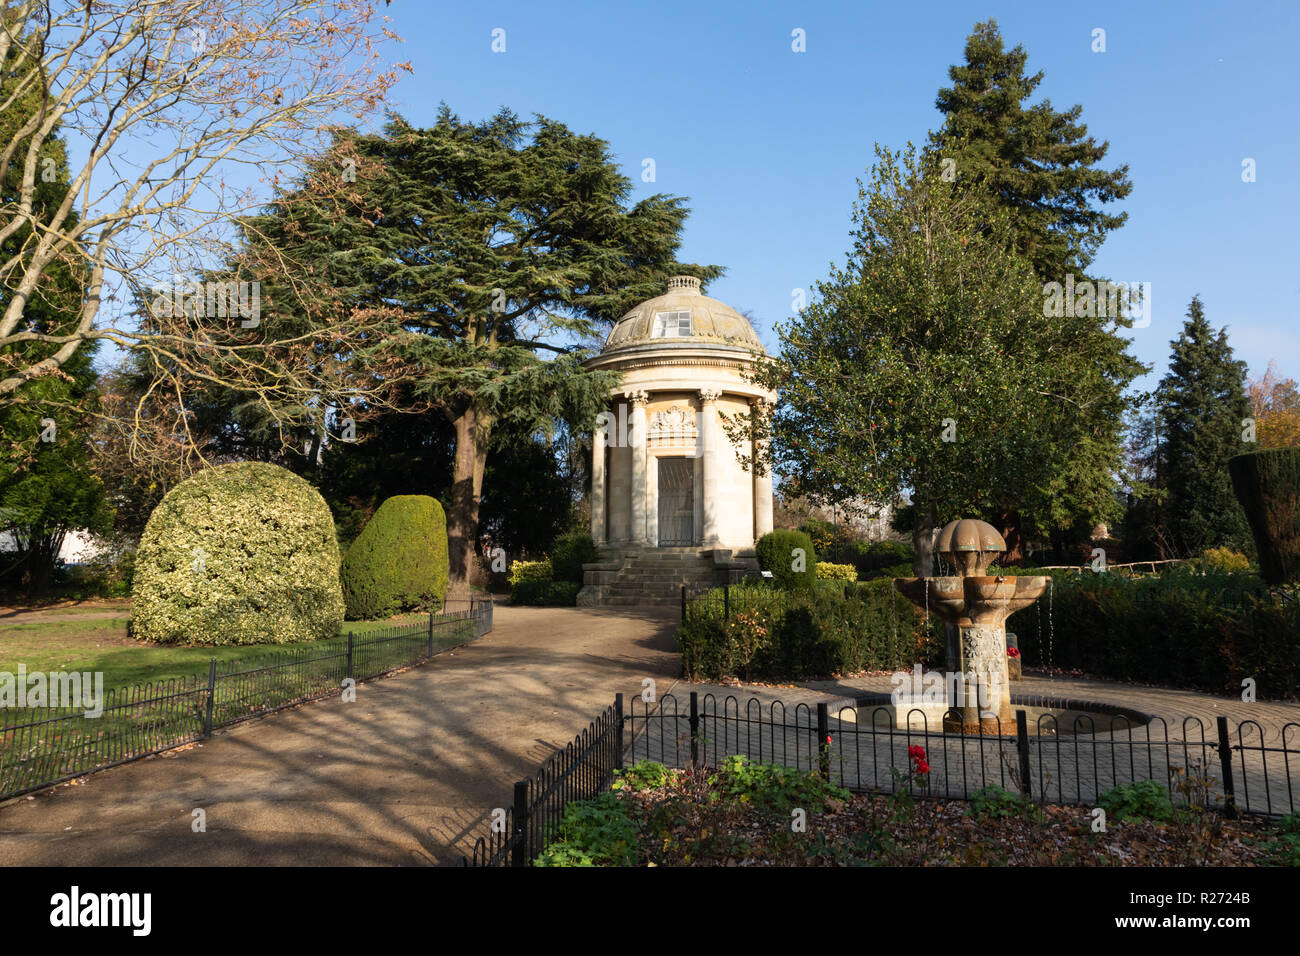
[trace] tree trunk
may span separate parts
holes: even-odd
[[[320,431],[314,429],[309,446],[307,457],[308,465],[313,468],[318,468],[320,463],[320,455],[322,443],[322,435]]]
[[[918,577],[928,577],[934,574],[934,536],[935,514],[933,504],[917,501],[914,495],[913,524],[912,540],[914,553],[913,572]]]
[[[1006,542],[1006,550],[999,560],[999,564],[1006,566],[1020,564],[1024,558],[1023,546],[1024,542],[1021,516],[1015,508],[1007,508],[1000,510],[997,517],[998,529]]]
[[[54,531],[42,534],[32,532],[27,539],[27,548],[18,555],[23,584],[28,598],[35,598],[47,590],[52,580],[54,568],[65,539],[66,531]]]
[[[450,510],[447,515],[449,555],[449,583],[465,589],[477,575],[477,530],[482,486],[492,422],[491,416],[471,406],[452,419],[456,432],[456,446],[454,460]]]

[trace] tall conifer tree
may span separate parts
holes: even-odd
[[[1099,167],[1110,147],[1088,135],[1080,104],[1058,112],[1048,99],[1029,103],[1045,74],[1026,74],[1028,54],[1020,44],[1007,50],[995,19],[976,24],[965,46],[965,62],[949,69],[952,86],[940,89],[935,102],[945,122],[930,138],[929,151],[948,164],[949,175],[984,186],[1012,217],[1016,245],[1042,282],[1065,282],[1069,273],[1084,282],[1087,268],[1107,233],[1123,224],[1127,216],[1100,208],[1131,193],[1126,165],[1109,170]],[[1133,405],[1125,393],[1132,380],[1149,369],[1128,352],[1129,340],[1117,333],[1132,320],[1105,314],[1081,317],[1071,325],[1069,341],[1058,345],[1087,358],[1064,398],[1080,409],[1072,419],[1041,423],[1059,434],[1059,450],[1053,474],[1034,502],[1003,498],[990,515],[1004,533],[1012,561],[1020,556],[1023,522],[1045,534],[1116,519],[1120,515],[1114,477],[1123,470],[1123,421]]]
[[[1193,296],[1180,337],[1173,342],[1169,371],[1161,381],[1156,393],[1160,425],[1159,484],[1167,490],[1163,523],[1174,547],[1185,554],[1197,554],[1209,547],[1249,548],[1251,539],[1244,514],[1234,494],[1227,465],[1229,458],[1255,447],[1243,442],[1243,421],[1252,414],[1245,388],[1246,363],[1235,359],[1224,329],[1214,330],[1206,319],[1200,298]]]
[[[1079,120],[1083,109],[1079,103],[1062,112],[1054,109],[1049,98],[1034,104],[1026,103],[1044,79],[1043,71],[1026,75],[1027,53],[1020,44],[1007,51],[995,19],[976,24],[965,46],[965,64],[949,68],[952,87],[940,88],[935,105],[945,117],[943,127],[931,136],[931,149],[955,160],[955,174],[981,182],[1016,215],[1018,245],[1041,277],[1059,279],[1065,272],[1084,273],[1107,233],[1122,226],[1128,214],[1106,212],[1095,206],[1126,198],[1132,189],[1126,164],[1110,171],[1098,167],[1110,148],[1106,141],[1098,144]]]

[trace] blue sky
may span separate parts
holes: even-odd
[[[1135,190],[1122,205],[1130,221],[1107,240],[1092,268],[1115,280],[1151,282],[1151,326],[1133,331],[1135,354],[1156,370],[1137,384],[1149,388],[1162,373],[1191,296],[1199,292],[1214,326],[1228,325],[1230,341],[1254,374],[1275,358],[1282,373],[1300,380],[1300,181],[1300,111],[1295,102],[1295,37],[1300,34],[1300,5],[1293,3],[1099,3],[1086,6],[1045,3],[880,3],[599,2],[437,3],[399,0],[384,10],[405,43],[391,52],[415,69],[393,91],[392,106],[414,124],[431,124],[442,99],[464,119],[480,120],[505,105],[524,115],[540,113],[606,140],[636,187],[635,199],[658,192],[690,197],[681,258],[728,268],[709,293],[753,315],[770,349],[776,325],[791,316],[792,289],[810,287],[847,251],[851,208],[878,141],[893,148],[922,140],[941,121],[933,102],[975,21],[995,17],[1008,46],[1025,45],[1031,70],[1046,72],[1038,93],[1061,110],[1079,102],[1091,135],[1111,142],[1106,167],[1128,164]],[[641,182],[642,160],[655,159],[656,182]],[[1092,52],[1094,28],[1106,30],[1106,53]],[[807,52],[793,53],[791,32],[805,30]],[[1245,157],[1256,162],[1256,182],[1241,181]],[[505,30],[505,53],[491,51],[496,28]]]

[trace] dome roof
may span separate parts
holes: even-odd
[[[683,346],[688,347],[695,344],[723,344],[762,349],[762,344],[748,320],[723,302],[700,294],[700,279],[690,276],[675,276],[668,280],[666,293],[640,303],[618,320],[607,339],[602,352],[649,344]]]

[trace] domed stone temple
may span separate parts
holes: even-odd
[[[745,380],[745,372],[765,350],[748,320],[726,304],[702,294],[696,277],[671,277],[666,293],[635,306],[614,325],[601,352],[587,361],[587,368],[621,371],[622,383],[611,393],[609,409],[598,421],[593,440],[591,531],[600,551],[600,560],[587,566],[579,604],[668,604],[679,600],[683,583],[695,592],[734,579],[757,566],[753,555],[756,539],[772,529],[773,496],[770,474],[758,475],[742,461],[754,459],[757,441],[751,438],[734,445],[724,428],[724,415],[736,422],[755,407],[775,402],[775,394]]]

